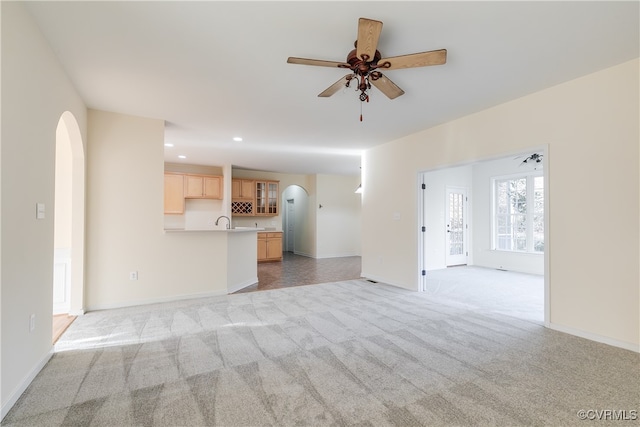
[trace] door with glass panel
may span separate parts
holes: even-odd
[[[446,229],[446,266],[464,265],[467,264],[467,214],[466,210],[467,196],[467,192],[465,188],[451,187],[447,187],[446,196],[446,215],[445,213]]]

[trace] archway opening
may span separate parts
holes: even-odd
[[[55,315],[72,316],[83,314],[84,310],[83,297],[84,286],[85,196],[85,158],[83,142],[78,124],[72,113],[65,111],[60,117],[56,131],[55,168],[54,258],[53,307],[55,336],[64,326]]]

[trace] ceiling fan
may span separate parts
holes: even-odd
[[[344,87],[350,87],[351,82],[355,81],[357,85],[356,90],[360,91],[359,97],[361,102],[369,101],[368,91],[373,85],[389,98],[394,100],[405,92],[378,70],[389,70],[445,64],[447,51],[443,49],[392,57],[382,58],[377,46],[383,23],[379,21],[360,17],[358,24],[358,30],[357,39],[354,44],[355,48],[347,56],[346,62],[340,62],[323,60],[289,57],[287,63],[349,69],[351,72],[326,89],[317,96],[322,97],[330,97]],[[362,121],[362,113],[359,120]]]

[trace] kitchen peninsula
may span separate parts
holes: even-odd
[[[262,228],[241,227],[232,229],[187,229],[168,229],[164,232],[178,239],[180,235],[190,236],[195,234],[203,236],[211,240],[211,252],[210,257],[220,262],[215,274],[227,284],[227,293],[232,293],[258,282],[257,271],[257,232],[262,231]]]

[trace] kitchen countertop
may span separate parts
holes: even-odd
[[[227,229],[164,229],[165,232],[171,232],[169,233],[178,232],[224,232],[231,233],[246,232],[250,232],[265,231],[265,228],[247,227],[237,227],[239,228]]]

